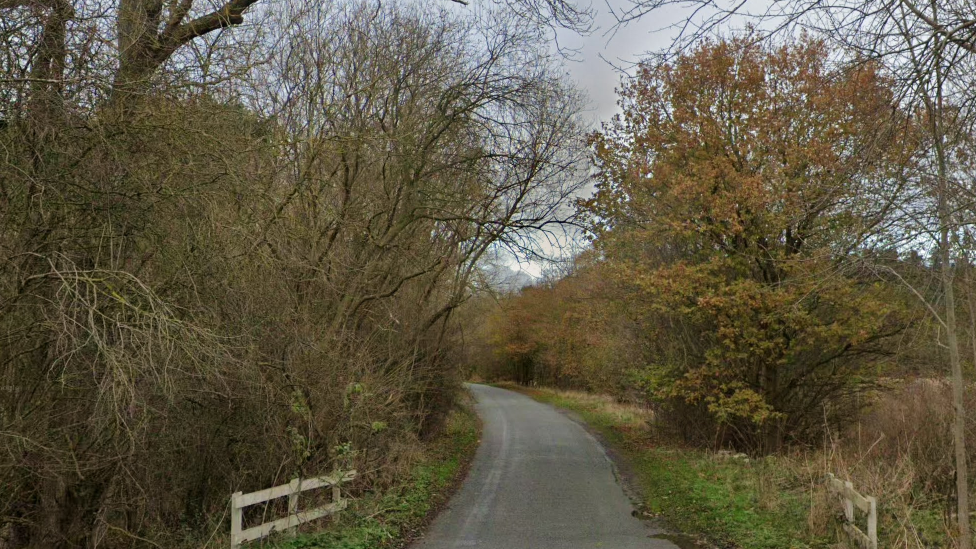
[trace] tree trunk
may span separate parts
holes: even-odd
[[[940,247],[941,275],[946,307],[945,324],[952,378],[953,398],[955,417],[953,432],[956,471],[957,511],[960,549],[971,549],[971,540],[969,517],[968,484],[968,468],[965,435],[964,382],[958,343],[953,280],[954,276],[950,246],[949,230],[951,221],[948,192],[948,171],[943,139],[944,135],[942,120],[941,82],[939,82],[934,113],[930,111],[938,165],[938,178],[937,187],[940,228]]]
[[[964,384],[956,330],[955,305],[951,259],[948,247],[948,228],[943,224],[941,237],[942,257],[942,281],[945,296],[947,340],[952,376],[953,400],[955,415],[953,434],[955,450],[958,528],[959,528],[959,548],[964,549],[971,548],[969,517],[968,486],[968,470],[965,434]]]

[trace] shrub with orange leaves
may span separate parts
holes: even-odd
[[[906,133],[888,129],[898,117],[891,88],[870,63],[842,66],[823,42],[807,36],[792,44],[774,46],[742,36],[725,41],[704,43],[670,63],[643,66],[621,91],[622,113],[591,138],[599,174],[598,192],[580,207],[591,216],[594,244],[642,325],[648,360],[638,375],[640,385],[667,411],[679,412],[688,435],[757,452],[775,451],[787,442],[807,440],[849,412],[863,383],[862,370],[884,358],[887,339],[906,328],[905,300],[871,273],[863,261],[910,154],[903,142]]]

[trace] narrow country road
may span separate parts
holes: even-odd
[[[517,393],[484,385],[471,385],[484,426],[482,440],[466,481],[440,516],[434,521],[425,537],[414,545],[414,549],[454,549],[472,547],[483,549],[678,549],[672,542],[653,538],[657,532],[632,515],[633,507],[615,477],[611,463],[598,442],[581,426],[552,408]]]

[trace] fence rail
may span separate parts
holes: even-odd
[[[863,549],[878,549],[877,530],[877,503],[876,498],[869,496],[864,496],[855,491],[851,482],[838,479],[832,474],[828,473],[827,477],[829,489],[840,496],[844,507],[844,519],[843,530]],[[867,533],[863,532],[856,524],[854,511],[855,507],[867,514]]]
[[[267,536],[273,532],[284,531],[295,528],[299,525],[338,512],[346,507],[347,501],[341,498],[340,485],[355,478],[356,471],[305,479],[293,479],[290,483],[250,493],[235,492],[231,497],[231,549],[238,549],[243,542],[256,540]],[[243,508],[285,496],[289,497],[288,504],[288,516],[243,530]],[[299,493],[323,487],[332,487],[332,502],[319,508],[303,511],[298,510]]]

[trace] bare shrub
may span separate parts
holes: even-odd
[[[111,46],[91,54],[105,65],[69,67],[85,76],[42,118],[29,109],[30,86],[0,92],[5,121],[0,130],[0,490],[0,542],[6,547],[204,546],[225,542],[227,496],[351,466],[360,470],[351,495],[396,481],[410,465],[422,440],[440,429],[461,384],[457,366],[458,327],[452,314],[468,297],[479,260],[495,246],[525,246],[558,217],[561,201],[581,185],[577,96],[560,81],[542,50],[539,29],[519,27],[511,14],[479,12],[480,21],[415,7],[313,6],[295,2],[281,8],[283,19],[261,30],[277,34],[274,48],[256,47],[268,62],[244,79],[221,71],[222,86],[207,86],[188,57],[127,69],[113,94],[98,86],[111,79]],[[68,29],[112,45],[111,8],[90,17],[91,27]],[[40,35],[3,20],[0,38],[28,43]],[[0,1],[0,11],[31,20],[29,9]],[[242,50],[214,44],[210,53],[218,57]],[[4,59],[0,59],[0,71],[18,71]]]
[[[822,534],[837,526],[838,503],[822,484],[823,475],[830,472],[852,481],[860,492],[877,497],[879,502],[879,530],[884,546],[912,548],[940,546],[954,539],[955,475],[952,447],[953,412],[951,387],[947,380],[923,378],[905,382],[892,382],[895,386],[875,394],[869,408],[859,420],[841,433],[833,432],[820,450],[795,452],[788,462],[799,477],[807,479],[811,488],[811,502],[808,523],[811,530]],[[966,395],[967,407],[976,404],[976,390],[970,388]],[[976,425],[971,421],[968,428],[971,432]]]

